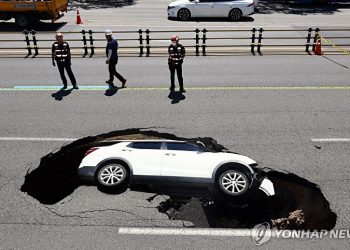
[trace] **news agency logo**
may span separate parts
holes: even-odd
[[[267,222],[265,222],[261,224],[258,224],[253,228],[251,233],[253,240],[256,245],[261,245],[269,241],[271,237],[271,228],[269,223]]]
[[[251,231],[251,235],[255,244],[258,246],[263,244],[269,241],[273,237],[279,239],[320,239],[324,238],[335,239],[350,239],[350,230],[329,230],[331,231],[325,230],[281,230],[273,229],[268,222],[263,222],[265,223],[257,224]]]

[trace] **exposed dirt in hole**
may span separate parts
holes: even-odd
[[[271,170],[266,170],[266,176],[274,183],[276,195],[269,198],[261,192],[253,194],[245,206],[239,206],[234,202],[219,200],[202,200],[194,198],[186,201],[180,201],[171,198],[159,205],[159,211],[167,214],[170,219],[179,219],[192,221],[197,227],[196,221],[200,221],[198,225],[203,225],[203,221],[207,222],[209,227],[218,228],[252,228],[257,224],[265,222],[269,222],[273,227],[280,229],[298,229],[319,230],[324,229],[329,230],[335,227],[337,215],[330,209],[329,203],[326,199],[317,185],[291,173],[284,173]],[[197,209],[194,213],[189,213],[189,207],[198,207],[198,202],[202,204],[202,209]],[[197,217],[203,212],[205,216],[200,219]]]
[[[193,198],[189,200],[181,201],[170,199],[159,205],[159,212],[165,213],[172,219],[190,221],[197,227],[245,228],[252,228],[257,224],[267,221],[277,228],[290,229],[332,229],[336,222],[336,214],[332,212],[326,199],[317,185],[294,174],[279,172],[269,169],[260,170],[274,183],[276,195],[272,197],[268,197],[261,192],[253,194],[246,205],[237,207],[237,203],[220,200],[208,200]],[[44,204],[55,204],[71,194],[79,185],[77,174],[78,167],[86,151],[91,147],[111,144],[114,140],[137,139],[154,139],[161,138],[194,142],[201,141],[211,150],[220,152],[229,151],[210,137],[196,138],[183,138],[170,134],[155,131],[139,129],[127,129],[129,130],[116,131],[92,137],[83,138],[63,147],[57,152],[53,152],[43,157],[39,165],[30,167],[25,177],[25,182],[20,189]]]

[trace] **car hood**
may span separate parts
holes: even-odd
[[[219,152],[214,154],[223,161],[234,161],[242,163],[246,165],[258,164],[257,163],[257,162],[250,158],[246,156],[241,155],[233,153],[227,153]]]
[[[188,3],[192,2],[188,0],[176,0],[178,1],[171,2],[169,5],[170,7],[179,5],[187,3]]]

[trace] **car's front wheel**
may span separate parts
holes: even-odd
[[[229,169],[220,174],[220,175],[217,181],[218,181],[218,185],[221,191],[226,194],[232,196],[238,196],[242,195],[247,192],[248,189],[250,184],[250,181],[246,174],[240,171],[233,169]]]
[[[234,8],[236,9],[232,9],[229,13],[229,19],[233,21],[235,21],[239,20],[242,16],[242,11],[240,9]]]
[[[109,190],[113,190],[122,186],[127,182],[129,173],[126,167],[119,163],[115,163],[111,162],[105,164],[98,170],[96,178],[98,184],[101,188]]]
[[[186,21],[190,19],[191,15],[190,11],[187,9],[185,8],[183,8],[179,10],[177,16],[179,20]]]

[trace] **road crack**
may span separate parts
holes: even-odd
[[[100,209],[88,210],[75,212],[75,213],[84,214],[88,213],[103,212],[109,212],[107,211],[115,212],[119,212],[128,214],[137,217],[135,218],[140,218],[145,220],[149,219],[149,218],[138,215],[132,212],[127,211],[119,209],[112,208],[109,208],[105,209]]]

